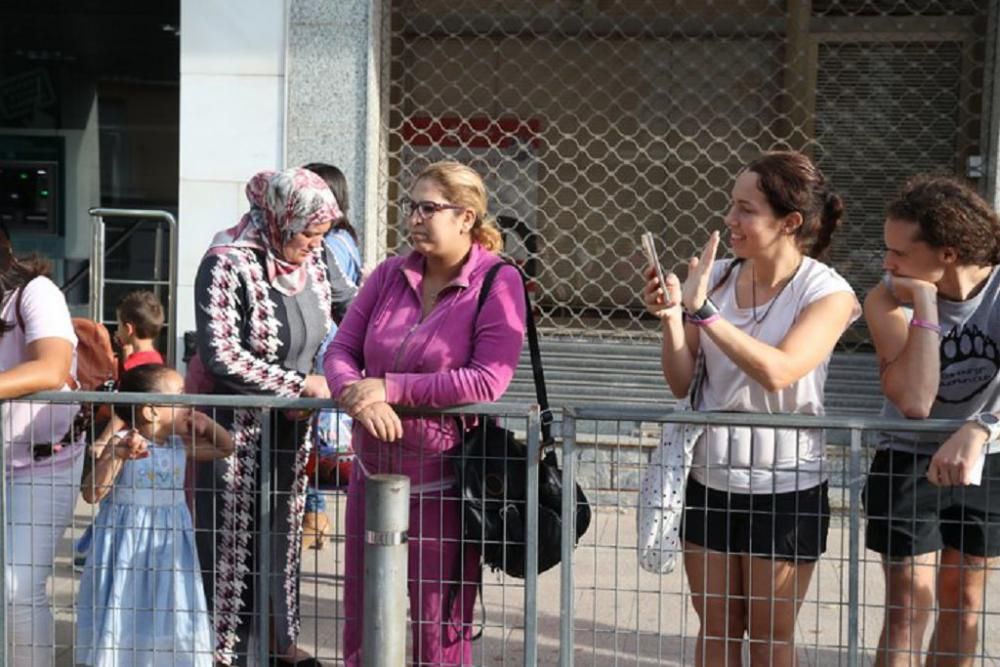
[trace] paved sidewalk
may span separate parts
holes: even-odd
[[[594,523],[577,551],[574,605],[575,665],[586,666],[624,665],[644,666],[693,664],[697,620],[687,598],[682,571],[659,577],[639,570],[634,554],[635,516],[632,510],[596,507]],[[848,640],[847,590],[848,584],[846,517],[834,516],[827,554],[820,562],[799,618],[797,638],[801,665],[844,665]],[[336,664],[340,653],[343,544],[338,539],[321,551],[308,551],[303,564],[302,600],[303,624],[302,647],[316,653],[327,664]],[[503,580],[488,572],[484,582],[487,623],[482,639],[474,645],[477,666],[523,665],[523,588],[520,580]],[[560,577],[557,569],[540,576],[538,601],[539,665],[558,665],[559,623],[566,610],[560,608]],[[58,641],[61,648],[57,665],[71,665],[72,611],[77,580],[70,568],[70,541],[67,537],[61,546],[54,586]],[[864,663],[870,663],[870,651],[876,643],[881,622],[882,582],[879,563],[866,551],[860,572],[861,610],[859,621],[859,642],[870,650]],[[988,586],[986,616],[981,625],[980,659],[977,664],[1000,665],[1000,575],[994,574]],[[328,511],[336,526],[343,526],[344,495],[328,494]],[[86,523],[91,508],[80,503],[77,535]]]

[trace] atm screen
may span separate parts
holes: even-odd
[[[57,162],[33,161],[8,161],[0,160],[0,218],[11,231],[22,231],[32,233],[58,233],[58,166]]]

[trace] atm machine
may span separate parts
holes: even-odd
[[[86,242],[89,237],[89,217],[84,209],[81,217],[75,209],[80,204],[73,199],[73,191],[89,192],[80,181],[75,186],[67,181],[65,159],[66,144],[62,136],[0,134],[0,218],[11,233],[15,249],[20,255],[37,253],[51,262],[53,280],[62,287],[69,278],[87,266]],[[76,311],[88,300],[87,281],[83,279],[65,292],[72,311]],[[99,178],[99,174],[81,173],[74,176],[87,182]],[[73,253],[70,247],[70,238],[82,237],[84,242],[76,241],[79,248]],[[72,234],[67,228],[67,219],[74,220]],[[73,207],[73,212],[67,216],[67,207]]]
[[[59,177],[59,165],[56,161],[0,160],[0,220],[13,235],[59,235],[61,231],[61,185]]]

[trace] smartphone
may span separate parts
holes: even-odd
[[[665,290],[665,274],[659,259],[653,234],[649,232],[644,232],[641,237],[642,248],[648,264],[654,267],[657,276],[659,280],[659,284],[660,288]]]

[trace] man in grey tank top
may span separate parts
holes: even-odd
[[[891,432],[881,434],[864,493],[867,547],[882,555],[886,586],[886,608],[876,665],[911,665],[920,660],[926,631],[938,602],[937,622],[927,656],[930,663],[947,656],[960,665],[975,655],[988,567],[1000,553],[1000,456],[987,456],[978,485],[976,468],[988,442],[1000,436],[996,417],[1000,404],[1000,220],[981,197],[957,180],[941,177],[919,177],[910,181],[888,208],[884,231],[886,279],[868,293],[863,309],[880,362],[881,385],[886,398],[882,415],[897,418],[968,419],[969,423],[950,438],[934,434]]]

